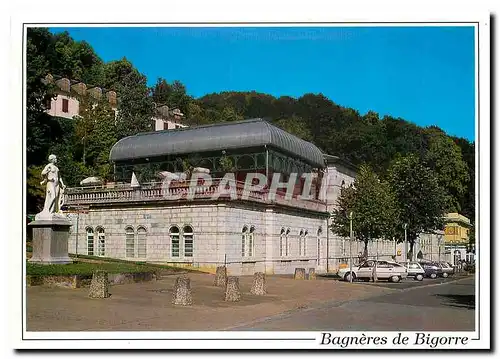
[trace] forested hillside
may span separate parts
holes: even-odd
[[[360,114],[357,110],[343,107],[321,94],[308,93],[298,98],[283,96],[278,98],[257,92],[229,92],[215,93],[196,98],[189,96],[183,83],[159,78],[153,88],[148,88],[146,78],[126,59],[104,63],[87,43],[75,41],[66,33],[53,35],[47,29],[29,29],[27,47],[27,119],[28,213],[37,212],[43,190],[39,185],[39,173],[49,153],[58,155],[64,178],[69,186],[75,185],[86,176],[95,175],[110,179],[113,172],[107,157],[114,142],[125,136],[139,132],[152,130],[152,117],[155,105],[166,104],[172,107],[179,107],[185,114],[187,125],[194,125],[261,117],[304,139],[314,143],[325,152],[341,157],[357,165],[367,163],[383,178],[386,174],[386,170],[395,158],[415,153],[425,165],[435,172],[441,185],[449,195],[449,211],[458,211],[474,220],[474,194],[475,144],[464,139],[449,136],[437,127],[422,128],[401,118],[380,115],[374,112]],[[81,117],[71,120],[52,118],[44,113],[46,98],[52,96],[54,90],[40,81],[49,73],[114,90],[118,93],[118,119],[116,127],[108,104],[104,102],[95,107],[84,104]]]

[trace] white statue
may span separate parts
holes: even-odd
[[[61,211],[61,207],[64,202],[64,190],[66,187],[59,175],[59,168],[55,165],[57,162],[57,158],[55,155],[51,154],[48,159],[50,163],[46,165],[41,174],[43,180],[39,183],[42,185],[46,184],[46,196],[43,210],[35,216],[35,220],[40,219],[51,219],[54,215],[58,217],[64,216]]]

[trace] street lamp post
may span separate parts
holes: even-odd
[[[405,259],[405,263],[409,262],[408,261],[408,253],[407,236],[407,223],[405,223],[403,224],[404,232],[404,245]]]
[[[438,261],[441,262],[441,245],[442,235],[438,235]]]
[[[350,224],[350,236],[349,247],[350,265],[350,282],[352,283],[353,278],[352,273],[352,264],[353,260],[352,255],[352,249],[353,231],[353,212],[350,212],[349,216]]]

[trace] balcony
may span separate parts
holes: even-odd
[[[173,183],[168,187],[159,182],[143,184],[139,187],[132,187],[128,184],[117,184],[93,187],[83,187],[67,188],[65,192],[65,205],[69,207],[86,205],[86,206],[113,205],[150,202],[170,202],[174,203],[194,201],[247,201],[264,204],[290,207],[319,212],[326,212],[326,203],[320,200],[311,200],[299,198],[295,195],[290,198],[286,197],[286,191],[278,191],[274,197],[270,196],[268,189],[258,190],[251,190],[244,194],[244,183],[236,181],[223,188],[219,187],[219,180],[214,180],[212,184],[206,185],[199,182],[195,183],[188,181]],[[236,194],[231,198],[230,187],[236,188]]]

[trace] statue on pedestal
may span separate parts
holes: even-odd
[[[62,264],[73,263],[68,253],[69,230],[72,224],[70,220],[61,212],[61,208],[64,203],[64,197],[63,192],[66,187],[60,176],[58,167],[56,166],[57,160],[56,156],[52,154],[49,157],[49,164],[47,164],[41,173],[42,179],[41,185],[46,185],[46,193],[44,207],[42,211],[35,216],[35,220],[29,224],[33,229],[33,252],[30,262],[37,264]]]
[[[46,184],[46,196],[43,210],[35,216],[35,220],[49,219],[49,220],[55,217],[66,217],[62,214],[61,209],[64,199],[64,191],[66,187],[63,182],[59,174],[59,170],[56,165],[57,161],[57,157],[52,154],[48,157],[49,163],[45,167],[41,173],[42,179],[41,185]]]

